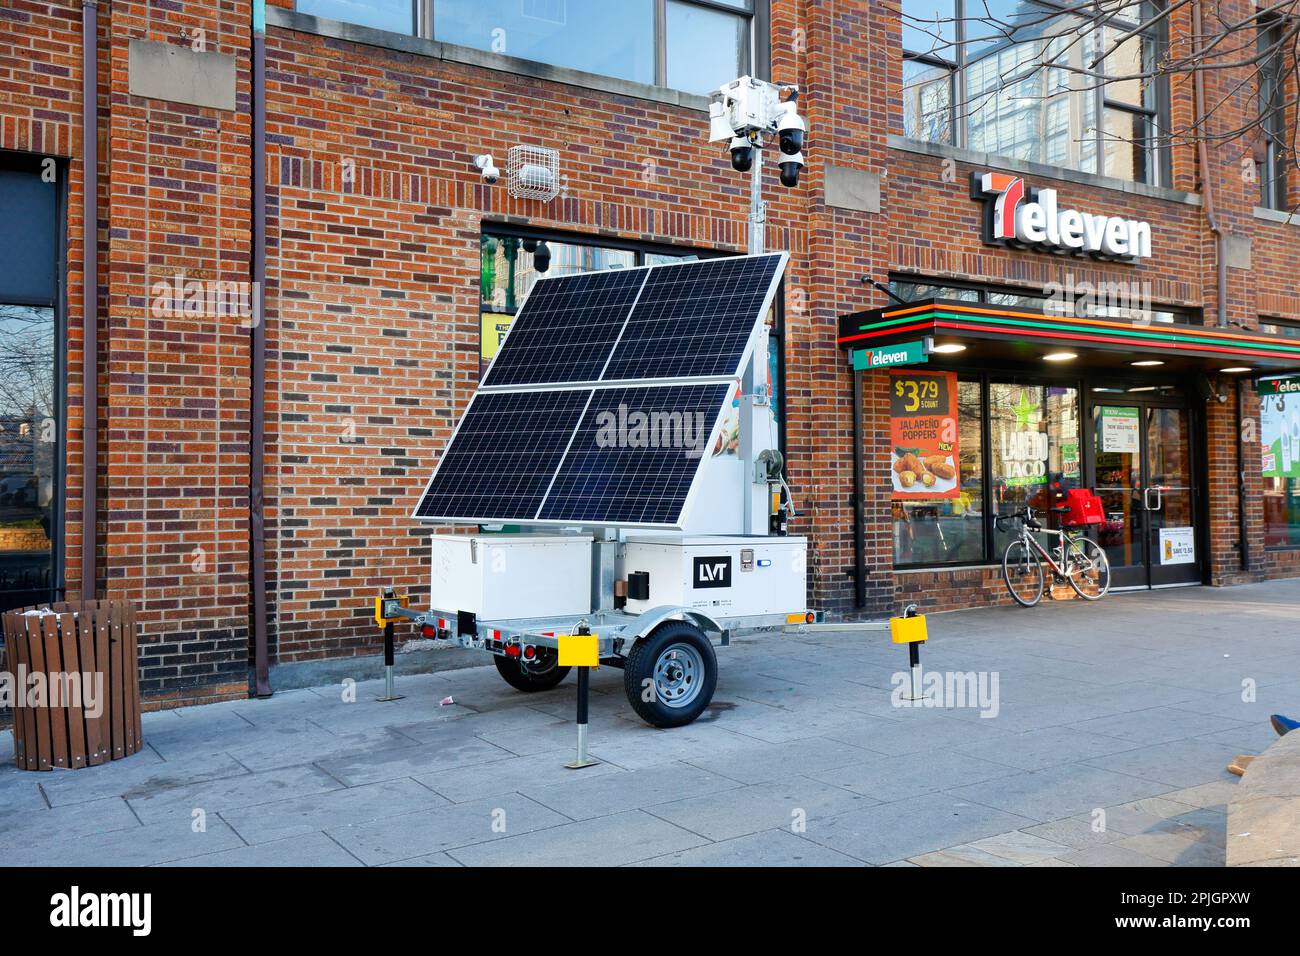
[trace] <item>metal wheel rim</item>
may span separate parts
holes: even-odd
[[[1105,595],[1109,589],[1109,564],[1104,551],[1091,539],[1073,541],[1070,553],[1081,557],[1086,564],[1082,567],[1072,564],[1070,568],[1072,583],[1076,583],[1076,590],[1087,599],[1095,600]],[[1089,572],[1096,572],[1095,585],[1098,592],[1094,595],[1084,595],[1082,589],[1082,581],[1091,581],[1095,579],[1087,576]]]
[[[1041,561],[1033,550],[1020,541],[1015,541],[1009,546],[1004,556],[1004,575],[1009,590],[1018,601],[1033,603],[1040,597],[1045,583]],[[1022,588],[1017,588],[1017,582],[1022,583]]]
[[[689,706],[698,696],[702,687],[705,668],[703,657],[694,646],[684,643],[673,643],[663,650],[655,662],[653,675],[656,699],[669,708],[683,708]]]

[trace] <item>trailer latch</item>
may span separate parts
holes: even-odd
[[[386,588],[384,594],[375,598],[374,610],[377,627],[384,628],[403,616],[397,612],[397,608],[406,609],[409,605],[409,597],[405,595],[395,596],[391,588]]]

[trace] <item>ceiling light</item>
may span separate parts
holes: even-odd
[[[1131,363],[1132,366],[1139,367],[1145,367],[1160,366],[1164,364],[1164,362],[1160,360],[1144,360],[1140,361],[1136,361]]]
[[[1238,366],[1230,367],[1220,369],[1221,372],[1226,373],[1243,373],[1252,371],[1251,367]]]
[[[1141,392],[1154,391],[1158,388],[1155,386],[1143,386],[1139,387],[1133,387],[1128,389],[1128,392]]]
[[[1073,360],[1078,357],[1076,353],[1068,352],[1055,352],[1044,355],[1043,360],[1051,362],[1061,362]]]
[[[941,354],[947,354],[958,353],[966,350],[966,346],[958,343],[944,343],[935,345],[931,348],[931,352]]]

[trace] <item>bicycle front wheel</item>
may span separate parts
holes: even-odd
[[[1107,556],[1102,548],[1091,539],[1081,538],[1071,542],[1066,554],[1067,575],[1069,582],[1077,594],[1086,600],[1094,601],[1100,599],[1108,592],[1110,585],[1110,570]]]
[[[1003,575],[1009,591],[1017,603],[1025,607],[1033,607],[1041,600],[1044,586],[1044,572],[1039,555],[1022,540],[1012,541],[1005,551],[1003,561]]]

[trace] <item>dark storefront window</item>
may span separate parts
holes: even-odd
[[[989,423],[991,478],[994,515],[1012,514],[1029,506],[1035,509],[1040,519],[1047,523],[1058,492],[1066,488],[1079,487],[1081,479],[1079,392],[1073,387],[1033,385],[994,381],[989,384]],[[995,533],[994,557],[999,556],[1016,533],[1010,530]]]
[[[27,158],[0,155],[0,609],[47,601],[58,595],[59,577],[62,394],[59,367],[57,310],[59,249],[57,222],[59,212],[58,171],[53,165],[42,167]]]
[[[1012,538],[1012,532],[993,532],[985,516],[1007,515],[1031,505],[1047,523],[1057,492],[1081,485],[1082,461],[1080,442],[1079,390],[1075,387],[1014,382],[1005,378],[899,371],[891,374],[891,390],[913,375],[957,377],[957,472],[954,486],[945,483],[941,472],[932,480],[944,497],[928,499],[903,487],[917,488],[921,471],[900,480],[899,469],[928,468],[934,449],[926,447],[925,436],[907,430],[900,420],[909,417],[894,405],[891,432],[894,445],[893,507],[895,567],[980,563],[996,560]]]
[[[758,19],[767,12],[765,0],[478,0],[297,0],[296,9],[303,13],[398,33],[429,37],[438,41],[565,68],[703,95],[750,71]]]
[[[894,433],[900,443],[894,449],[895,461],[902,464],[891,477],[895,490],[893,505],[894,560],[896,565],[921,564],[978,563],[985,558],[985,542],[982,420],[985,414],[980,380],[958,378],[955,403],[957,452],[939,465],[956,463],[956,472],[950,484],[931,472],[924,459],[932,457],[935,449],[917,446],[917,451],[911,452],[913,439],[896,426]],[[905,480],[903,473],[918,465],[934,476],[934,484],[943,490],[944,497],[931,498],[910,494],[904,480],[914,489],[926,480],[923,472],[911,471],[914,477]],[[891,380],[895,387],[903,377],[896,376]],[[916,466],[907,456],[909,452],[916,456]]]
[[[903,0],[903,128],[907,138],[953,145],[1006,157],[1157,185],[1162,178],[1159,142],[1166,112],[1164,84],[1130,77],[1152,71],[1164,45],[1162,24],[1154,24],[1137,34],[1136,29],[1156,15],[1159,6],[1136,2],[1120,10],[1090,10],[1086,6],[1021,0]],[[1099,70],[1104,77],[1086,75]]]

